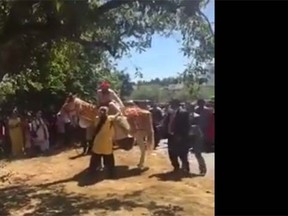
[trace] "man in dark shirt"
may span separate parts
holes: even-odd
[[[161,139],[161,136],[159,128],[160,122],[162,121],[163,117],[161,108],[159,107],[155,104],[153,104],[151,109],[149,111],[151,112],[152,116],[153,123],[154,135],[154,139],[155,147],[153,148],[157,148]]]
[[[182,165],[182,169],[187,172],[190,171],[188,159],[189,145],[189,140],[188,138],[190,125],[189,120],[189,114],[186,109],[180,106],[180,100],[172,100],[171,103],[171,107],[163,123],[165,125],[167,125],[167,130],[166,128],[168,140],[168,150],[169,158],[173,167],[174,167],[174,171],[178,171],[180,167],[179,163],[178,158],[180,158]]]
[[[204,143],[205,147],[207,147],[208,141],[208,131],[209,123],[211,116],[212,115],[213,115],[212,109],[208,108],[206,105],[206,104],[205,100],[201,99],[200,98],[197,102],[197,106],[198,105],[195,109],[195,112],[199,115],[199,119],[196,121],[199,123],[197,123],[201,130],[202,130],[204,137]]]
[[[201,129],[198,125],[199,119],[199,115],[195,113],[191,113],[190,116],[191,125],[190,127],[189,136],[190,142],[192,146],[191,147],[193,148],[193,152],[195,156],[199,166],[200,175],[205,175],[207,171],[207,169],[205,161],[202,155],[204,138],[204,135]]]

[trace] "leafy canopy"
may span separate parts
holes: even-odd
[[[78,1],[70,0],[35,0],[25,1],[15,0],[13,1],[0,1],[0,78],[6,77],[0,87],[5,92],[12,92],[20,89],[23,92],[39,92],[46,91],[50,94],[71,91],[82,92],[84,96],[91,95],[93,90],[101,79],[110,79],[114,85],[119,87],[119,79],[121,72],[117,71],[111,59],[117,59],[129,54],[132,48],[141,53],[151,46],[152,35],[156,33],[167,37],[176,31],[182,33],[182,50],[185,56],[193,59],[182,74],[187,86],[198,81],[199,76],[206,73],[204,65],[214,59],[214,34],[207,18],[200,10],[209,2],[201,0],[85,0]],[[18,87],[13,89],[13,85]]]
[[[66,40],[70,42],[74,42],[85,49],[85,53],[92,53],[96,56],[106,51],[115,58],[119,58],[128,53],[130,49],[135,47],[140,52],[151,46],[151,39],[153,34],[157,32],[168,37],[174,31],[181,31],[183,38],[182,44],[184,55],[195,58],[195,63],[196,67],[205,62],[212,60],[214,48],[214,37],[209,23],[201,10],[208,2],[204,2],[200,0],[114,0],[107,1],[93,0],[72,1],[56,0],[52,1],[42,0],[19,1],[1,1],[0,6],[0,21],[1,70],[2,73],[17,73],[27,67],[31,67],[33,63],[33,57],[37,57],[36,61],[39,62],[45,53],[46,49],[50,49],[54,42]]]

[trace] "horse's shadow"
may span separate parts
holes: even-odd
[[[107,170],[100,171],[96,171],[92,173],[87,169],[84,169],[79,173],[75,175],[71,178],[66,179],[57,181],[55,182],[45,184],[45,186],[49,186],[68,182],[72,181],[76,181],[78,186],[83,187],[92,185],[100,182],[107,179]],[[129,169],[129,167],[127,166],[116,166],[115,169],[115,177],[111,180],[116,180],[124,178],[127,178],[135,176],[140,175],[144,172],[145,172],[150,169],[148,167],[143,169],[135,168]]]

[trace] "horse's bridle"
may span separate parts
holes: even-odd
[[[69,106],[69,103],[65,103],[62,107],[60,111],[63,112],[69,116],[71,116],[69,115],[73,112],[76,112],[77,111],[75,107],[71,109],[70,109],[66,106]]]

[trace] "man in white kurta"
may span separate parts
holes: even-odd
[[[109,114],[114,114],[120,112],[124,107],[124,105],[122,101],[116,93],[115,91],[110,88],[110,84],[107,82],[102,82],[100,86],[100,89],[97,90],[97,97],[99,105],[100,106],[104,106],[109,107],[109,113],[110,111],[113,112]]]

